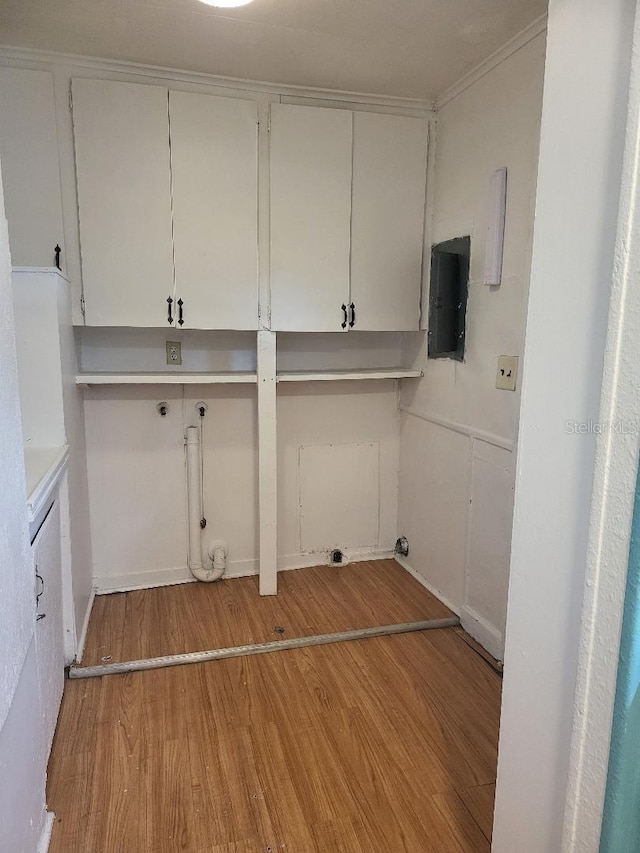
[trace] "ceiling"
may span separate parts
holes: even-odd
[[[0,0],[0,41],[5,44],[144,63],[173,68],[268,82],[432,100],[547,10],[547,0],[255,0],[250,5],[235,9],[217,9],[193,0]]]

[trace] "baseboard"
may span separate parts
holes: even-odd
[[[504,638],[501,632],[471,608],[467,606],[463,606],[460,615],[462,627],[472,637],[498,661],[502,661],[504,657]]]
[[[92,589],[84,619],[81,633],[78,639],[76,654],[76,661],[77,663],[81,662],[87,635],[88,627],[94,601],[96,593],[95,589]]]
[[[460,606],[455,604],[451,601],[438,589],[433,585],[420,573],[410,565],[406,559],[394,554],[395,560],[425,588],[437,598],[456,615],[461,616],[461,610]]]
[[[55,816],[53,812],[47,811],[45,814],[44,824],[38,841],[36,853],[47,853],[49,846],[53,829],[54,821]]]
[[[393,549],[387,550],[376,550],[356,548],[355,549],[345,548],[344,551],[345,555],[350,562],[360,562],[372,560],[376,560],[393,559],[395,556]]]
[[[278,571],[328,565],[331,551],[320,551],[310,554],[282,556],[278,558]],[[393,550],[383,550],[367,548],[345,548],[343,553],[346,558],[346,563],[388,559],[392,559],[394,555]]]
[[[100,595],[194,582],[197,581],[186,566],[173,568],[94,577],[95,594]],[[294,554],[279,556],[278,561],[278,571],[285,571],[328,564],[329,551],[307,555]],[[259,561],[254,559],[229,561],[224,577],[230,579],[257,575],[259,570]],[[354,562],[393,558],[393,551],[387,550],[355,549],[345,549],[345,554],[350,562]]]
[[[98,576],[94,577],[94,587],[97,595],[109,594],[117,592],[125,592],[142,589],[187,583],[196,581],[187,566],[163,569],[140,571],[133,571],[120,574]]]

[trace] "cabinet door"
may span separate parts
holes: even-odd
[[[0,156],[3,169],[3,186],[12,262],[14,266],[52,267],[55,261],[54,247],[58,244],[63,248],[62,262],[65,262],[61,194],[54,98],[53,75],[49,72],[5,67],[0,69]]]
[[[176,285],[176,298],[183,301],[184,328],[219,329],[258,329],[257,181],[257,104],[252,101],[170,91],[169,101]]]
[[[355,306],[355,330],[415,330],[419,329],[424,220],[427,140],[427,122],[417,118],[355,112],[354,117],[353,182],[351,237],[351,300]]]
[[[352,115],[350,111],[278,104],[272,106],[270,146],[271,253],[270,257],[271,327],[275,330],[300,331],[340,331],[343,320],[342,304],[348,302],[351,195]]]
[[[87,325],[122,326],[168,326],[167,298],[174,296],[174,282],[170,183],[168,89],[161,87],[87,79],[73,79],[73,115],[76,158],[83,284]]]
[[[60,516],[59,507],[56,501],[35,538],[33,548],[36,576],[37,613],[36,634],[36,649],[41,711],[47,758],[51,748],[64,686],[64,645],[62,611],[62,594]]]

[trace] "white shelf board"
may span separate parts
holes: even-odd
[[[257,380],[257,373],[234,371],[213,373],[188,372],[126,373],[92,373],[80,374],[76,376],[76,385],[81,386],[114,385],[179,384],[255,384]]]
[[[28,517],[29,523],[34,522],[45,505],[65,470],[69,458],[70,450],[68,444],[60,447],[37,447],[25,446],[24,451],[28,500]]]
[[[58,276],[70,285],[70,280],[62,270],[56,267],[41,267],[19,266],[12,266],[12,273],[47,275],[53,274]]]
[[[322,371],[284,371],[277,374],[277,382],[285,382],[328,381],[397,379],[421,377],[424,373],[420,370],[401,368],[387,368],[385,369],[326,370]]]

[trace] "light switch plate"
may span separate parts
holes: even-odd
[[[508,356],[500,355],[497,360],[496,388],[502,390],[515,391],[516,387],[517,370],[518,366],[518,356]]]
[[[169,365],[182,365],[181,348],[181,342],[166,341],[166,363]]]

